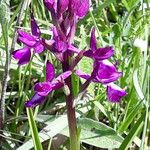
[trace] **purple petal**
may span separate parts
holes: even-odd
[[[31,56],[31,52],[29,48],[28,47],[24,47],[24,48],[14,51],[12,54],[15,59],[19,60],[18,63],[20,65],[22,65],[27,64],[30,60]]]
[[[69,44],[68,50],[70,51],[78,54],[80,51],[80,50],[75,47],[76,46],[70,45]]]
[[[97,49],[96,39],[95,34],[95,30],[97,29],[93,28],[91,33],[90,44],[90,48],[92,51],[96,51]]]
[[[58,3],[58,9],[60,13],[63,13],[67,8],[69,4],[69,0],[59,0]]]
[[[19,35],[20,36],[32,41],[36,40],[35,39],[32,35],[26,32],[21,30],[17,30],[17,31]]]
[[[59,36],[58,33],[58,32],[55,26],[54,25],[51,29],[53,33],[54,39]]]
[[[40,43],[42,42],[37,42],[37,43],[34,47],[34,52],[36,53],[40,53],[44,51],[44,46]]]
[[[87,50],[84,54],[84,56],[88,57],[93,58],[93,51],[91,50]]]
[[[65,79],[69,77],[72,73],[71,71],[67,71],[58,76],[55,80],[60,82],[63,83]]]
[[[34,16],[32,12],[31,15],[31,27],[32,35],[37,36],[35,37],[40,37],[40,33],[41,35],[40,30],[34,18]]]
[[[32,100],[27,101],[25,104],[26,107],[34,107],[38,105],[39,105],[45,101],[45,96],[41,96],[36,93],[37,94],[33,94],[35,95],[30,99]]]
[[[116,67],[110,62],[108,60],[104,60],[101,62],[99,62],[99,66],[98,70],[97,77],[96,76],[97,80],[98,80],[102,83],[105,84],[110,83],[118,79],[122,74],[122,73],[117,71]]]
[[[64,85],[64,83],[60,83],[59,81],[53,81],[52,84],[52,89],[55,90],[62,88]]]
[[[93,57],[97,60],[101,60],[99,61],[110,58],[114,53],[114,51],[113,47],[107,47],[103,48],[100,48],[96,50]]]
[[[80,77],[86,79],[86,80],[90,78],[91,76],[79,70],[76,70],[75,74]]]
[[[43,96],[47,96],[49,93],[50,92],[52,91],[52,85],[48,82],[43,82],[41,83],[42,82],[35,84],[34,89],[36,93],[37,91],[38,95]]]
[[[76,9],[76,15],[81,18],[82,18],[86,15],[89,10],[89,0],[76,0],[76,7],[75,5]]]
[[[53,9],[55,2],[55,0],[44,0],[44,5],[45,5],[47,9],[51,11]]]
[[[57,38],[57,40],[55,40],[55,42],[54,46],[56,50],[54,51],[61,52],[65,52],[68,48],[68,44],[67,43],[62,41]]]
[[[25,37],[26,38],[22,37],[18,37],[18,40],[26,45],[30,47],[32,47],[36,44],[36,40],[34,39],[35,40],[31,40]]]
[[[54,78],[55,74],[55,69],[53,65],[54,64],[52,64],[48,61],[47,60],[46,67],[46,80],[47,82],[51,82]]]
[[[113,103],[120,102],[121,98],[127,95],[128,94],[124,91],[126,90],[121,89],[120,87],[113,83],[112,83],[108,85],[107,88],[107,96],[110,102],[115,102]]]

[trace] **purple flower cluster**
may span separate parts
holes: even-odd
[[[114,55],[114,51],[113,47],[111,47],[97,48],[95,33],[95,29],[94,27],[91,33],[90,45],[90,49],[84,53],[84,55],[93,59],[94,60],[93,71],[91,75],[89,75],[79,70],[76,71],[76,74],[80,77],[86,79],[86,80],[91,79],[91,81],[98,83],[99,82],[105,85],[107,85],[107,96],[110,102],[120,102],[120,99],[126,95],[127,93],[122,89],[120,87],[113,83],[115,81],[121,76],[122,76],[122,72],[118,72],[116,66],[109,61],[108,59],[112,56]]]
[[[90,79],[89,84],[91,81],[95,82],[99,82],[103,84],[107,85],[107,93],[108,99],[112,102],[119,102],[121,98],[125,96],[126,92],[112,82],[116,81],[123,73],[117,71],[116,66],[111,63],[108,59],[114,54],[114,49],[111,47],[97,48],[96,42],[95,31],[94,27],[91,33],[90,49],[86,51],[80,51],[74,46],[73,41],[76,29],[76,25],[78,21],[84,17],[87,13],[89,9],[89,0],[44,0],[44,3],[47,9],[51,12],[52,20],[54,25],[51,29],[53,33],[53,38],[50,40],[42,39],[40,30],[34,18],[33,13],[31,13],[31,34],[18,29],[18,41],[22,42],[25,46],[21,49],[14,51],[12,54],[15,59],[18,60],[18,64],[21,65],[27,64],[30,60],[32,52],[35,53],[40,53],[47,49],[55,55],[57,59],[61,62],[62,66],[63,73],[59,75],[59,76],[55,78],[55,70],[53,66],[48,60],[46,66],[46,77],[45,81],[35,84],[34,89],[35,93],[31,100],[27,101],[26,104],[27,107],[33,107],[42,103],[45,99],[48,94],[54,90],[58,89],[64,86],[67,78],[71,75],[75,67],[82,57],[88,57],[94,60],[93,70],[91,76],[79,70],[75,71],[78,76],[87,80]],[[68,57],[72,57],[75,52],[77,56],[70,62]]]

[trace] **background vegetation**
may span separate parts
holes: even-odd
[[[91,85],[86,93],[77,103],[76,107],[78,119],[78,124],[81,128],[81,135],[82,149],[96,150],[101,149],[118,149],[122,150],[129,149],[135,149],[146,150],[150,149],[150,114],[149,110],[150,100],[150,56],[149,41],[150,17],[149,0],[92,0],[90,11],[86,17],[78,23],[78,26],[75,40],[75,44],[81,49],[88,48],[91,28],[95,25],[97,32],[98,46],[114,45],[115,49],[116,57],[114,61],[118,60],[118,69],[124,73],[118,83],[122,88],[126,88],[128,95],[118,104],[113,104],[107,101],[104,89],[100,84]],[[50,94],[44,104],[33,109],[26,109],[24,105],[25,101],[29,99],[33,94],[33,87],[36,82],[44,80],[44,69],[45,59],[50,59],[57,69],[59,75],[61,66],[57,60],[49,53],[34,56],[32,62],[28,65],[18,67],[17,63],[12,59],[10,63],[11,57],[9,53],[21,47],[20,43],[16,43],[16,29],[21,28],[30,32],[30,24],[29,17],[31,7],[34,12],[37,21],[42,32],[42,36],[47,39],[51,38],[52,34],[50,30],[51,22],[51,18],[49,13],[44,7],[42,0],[26,0],[22,1],[18,0],[0,0],[0,84],[0,89],[1,97],[3,97],[4,85],[3,81],[6,78],[8,83],[7,89],[4,97],[5,101],[1,101],[1,111],[5,108],[5,114],[4,127],[1,127],[2,149],[18,149],[22,150],[33,149],[33,140],[36,145],[35,150],[40,146],[37,136],[38,133],[44,150],[50,149],[54,150],[59,149],[63,150],[67,149],[69,141],[67,137],[68,134],[65,103],[65,99],[63,90],[58,90]],[[78,67],[87,72],[91,72],[92,62],[86,58],[81,61]],[[83,81],[74,76],[74,88],[78,91],[79,85]],[[6,77],[9,70],[9,77]]]

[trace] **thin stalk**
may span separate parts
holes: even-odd
[[[71,76],[69,77],[65,80],[65,82],[68,87],[70,91],[68,95],[66,97],[66,104],[67,110],[68,124],[69,128],[70,140],[70,150],[80,150],[80,142],[78,138],[77,126],[76,115],[75,111],[74,102],[72,87],[72,83]],[[67,51],[64,55],[64,61],[62,65],[63,69],[63,72],[67,71],[68,69],[69,71],[69,57]]]

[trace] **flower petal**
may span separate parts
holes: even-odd
[[[110,61],[106,60],[102,60],[104,61],[99,62],[99,66],[97,76],[96,75],[97,81],[98,79],[101,83],[105,84],[110,83],[118,79],[122,74],[121,72],[118,72],[115,66],[116,65],[113,65]]]
[[[82,18],[86,15],[89,10],[89,0],[76,0],[76,2],[74,2],[75,6],[76,10],[75,8],[76,12],[76,15],[81,18]]]
[[[47,96],[49,93],[50,92],[52,91],[52,87],[50,83],[48,82],[40,82],[36,84],[35,83],[34,89],[36,93],[37,91],[38,95],[43,96]]]
[[[93,28],[91,32],[90,44],[90,48],[92,51],[96,51],[97,49],[97,43],[96,43],[95,30],[97,29]]]
[[[32,12],[31,14],[31,27],[32,35],[33,35],[37,37],[41,37],[40,36],[41,33],[39,28],[34,18],[34,16]]]
[[[58,76],[55,80],[60,82],[63,83],[65,79],[69,77],[72,73],[71,71],[67,71]]]
[[[115,102],[113,103],[117,102],[120,102],[121,98],[127,95],[128,94],[124,91],[126,90],[121,89],[120,87],[113,83],[112,83],[108,85],[107,88],[107,94],[108,100],[111,102]]]
[[[91,50],[87,50],[86,52],[85,50],[84,56],[88,57],[93,58],[93,51]]]
[[[51,11],[52,10],[54,6],[55,0],[44,0],[44,5],[45,5],[47,9]]]
[[[80,77],[86,79],[86,80],[90,78],[91,76],[79,70],[76,70],[75,74]]]
[[[66,42],[62,41],[58,38],[55,40],[54,46],[55,50],[53,50],[57,52],[61,52],[61,53],[66,51],[68,48],[68,44]]]
[[[52,84],[52,89],[55,90],[62,88],[64,85],[65,84],[58,82],[60,81],[53,81]]]
[[[20,30],[17,30],[19,36],[22,37],[23,37],[29,40],[34,41],[35,39],[32,35],[24,31],[19,29]]]
[[[58,9],[60,14],[62,14],[67,8],[69,4],[69,0],[59,0],[58,3]]]
[[[25,104],[26,107],[34,107],[38,105],[39,105],[45,101],[45,96],[41,96],[36,93],[35,93],[33,97],[32,96],[31,100],[27,101]]]
[[[44,51],[44,46],[40,43],[42,42],[37,42],[37,43],[34,47],[34,52],[36,53],[40,53]]]
[[[78,54],[80,51],[79,49],[72,45],[69,45],[68,50],[70,51]]]
[[[50,82],[54,79],[55,75],[55,69],[53,65],[54,64],[52,64],[48,61],[47,60],[46,67],[46,82]]]
[[[96,50],[93,57],[97,60],[101,60],[99,61],[110,58],[114,53],[114,51],[113,47],[107,47],[103,48],[100,48]]]
[[[18,40],[24,44],[30,47],[32,47],[36,44],[36,40],[34,39],[35,40],[31,40],[25,37],[25,38],[20,36],[19,38],[18,36]]]
[[[19,65],[23,65],[29,62],[31,57],[31,52],[29,48],[28,47],[24,47],[24,48],[14,51],[12,54],[15,59],[19,60],[18,63]]]

